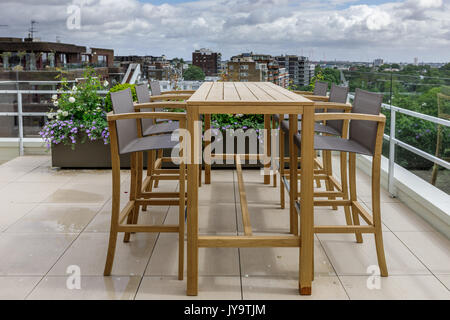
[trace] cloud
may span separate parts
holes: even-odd
[[[278,54],[286,53],[312,55],[313,59],[331,58],[357,60],[369,60],[378,57],[393,61],[410,61],[416,56],[429,61],[449,61],[450,6],[447,0],[406,0],[399,2],[394,1],[376,5],[359,4],[357,0],[312,0],[308,1],[272,0],[204,0],[174,4],[155,5],[132,0],[41,0],[38,5],[34,0],[2,0],[0,15],[0,20],[11,27],[0,31],[3,35],[7,29],[9,36],[25,36],[31,19],[38,20],[38,36],[45,40],[53,41],[56,35],[65,42],[97,47],[115,48],[116,54],[146,54],[190,57],[193,50],[199,46],[220,50],[227,57],[248,50]],[[66,30],[67,6],[74,3],[81,5],[81,30]]]

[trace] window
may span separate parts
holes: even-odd
[[[242,70],[248,70],[249,68],[249,66],[247,65],[241,65],[240,68]]]
[[[229,70],[233,70],[234,68],[234,66],[233,65],[229,65]]]
[[[246,72],[241,72],[240,75],[242,77],[248,77],[248,73]]]

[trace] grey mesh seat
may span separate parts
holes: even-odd
[[[132,233],[142,232],[151,233],[165,232],[170,233],[177,233],[179,241],[178,246],[179,250],[178,259],[179,264],[178,277],[182,281],[184,273],[184,261],[185,209],[186,202],[185,181],[186,176],[184,160],[182,156],[183,135],[174,140],[170,134],[165,134],[143,137],[139,131],[138,120],[147,119],[167,118],[179,121],[182,128],[186,128],[186,114],[182,113],[147,112],[135,112],[131,90],[128,88],[122,91],[111,93],[113,112],[109,113],[107,118],[111,141],[110,145],[112,170],[112,194],[111,223],[108,249],[104,272],[104,276],[109,276],[112,270],[116,248],[118,233],[125,233],[124,242],[129,242]],[[178,180],[179,192],[165,192],[159,193],[148,190],[148,186],[152,180],[152,176],[143,179],[143,158],[144,152],[152,153],[164,149],[178,150],[179,166],[174,175],[170,175],[170,180]],[[178,224],[168,225],[156,224],[148,225],[138,225],[140,208],[146,206],[178,206]],[[130,155],[130,179],[129,200],[125,206],[121,206],[122,195],[121,188],[121,155]],[[157,169],[151,167],[157,173]]]
[[[377,124],[362,120],[351,120],[349,128],[349,139],[333,136],[323,136],[315,135],[314,146],[316,150],[323,150],[349,152],[372,156],[374,155],[376,137],[377,133]],[[381,110],[382,100],[383,96],[380,94],[364,91],[357,88],[351,113],[374,115],[379,115]],[[297,147],[301,149],[301,135],[297,133],[294,140]]]
[[[332,135],[341,136],[342,132],[343,122],[342,120],[331,120],[333,121],[328,121],[326,125],[322,123],[315,123],[315,132],[327,134]],[[336,85],[337,84],[332,84],[329,98],[329,102],[346,104],[347,99],[349,88]],[[285,120],[281,122],[280,128],[285,132],[289,131],[289,120]],[[328,112],[332,113],[339,112],[343,112],[343,109],[329,109]],[[298,123],[298,129],[300,132],[302,124],[300,120]],[[317,109],[316,112],[317,113],[323,112],[323,109]]]
[[[380,188],[381,154],[386,117],[380,113],[382,104],[383,95],[357,89],[351,113],[329,113],[315,114],[315,120],[324,121],[344,120],[345,128],[350,120],[348,135],[343,131],[343,137],[315,135],[314,147],[316,150],[333,151],[339,151],[341,172],[342,190],[330,192],[315,192],[314,197],[321,198],[332,194],[336,197],[342,197],[342,200],[315,200],[315,206],[344,206],[347,226],[314,226],[315,233],[355,233],[358,244],[363,242],[362,234],[369,233],[374,234],[378,263],[382,277],[388,277],[388,271],[384,251],[380,201]],[[372,193],[372,214],[359,202],[357,195],[356,161],[356,154],[366,155],[372,157]],[[294,137],[295,146],[299,149],[301,148],[301,136],[298,132]],[[289,156],[296,157],[298,150],[293,150]],[[360,226],[360,217],[368,224]]]
[[[142,134],[143,136],[156,135],[158,134],[171,133],[179,128],[179,122],[175,121],[175,122],[172,121],[158,122],[153,119],[141,119]],[[142,84],[135,87],[138,103],[139,104],[151,103],[150,94],[146,84]],[[149,109],[141,109],[142,112],[161,111],[164,109],[155,109],[157,110]],[[158,89],[159,89],[159,84],[157,85]]]
[[[177,145],[177,141],[171,141],[171,136],[170,134],[155,136],[139,137],[137,124],[135,119],[118,120],[116,125],[118,133],[119,153],[122,154],[152,150],[171,149]],[[114,114],[126,114],[135,113],[132,97],[131,90],[127,89],[116,93],[111,93],[111,97]]]

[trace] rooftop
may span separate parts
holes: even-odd
[[[49,156],[23,156],[0,165],[0,299],[185,299],[186,281],[177,281],[177,236],[169,234],[134,234],[129,245],[119,241],[112,277],[102,277],[109,231],[111,188],[111,172],[107,170],[60,170],[51,168]],[[200,249],[199,267],[200,289],[198,299],[442,299],[450,299],[450,241],[397,199],[392,198],[382,189],[382,211],[386,255],[390,276],[382,279],[380,289],[370,290],[367,285],[371,275],[369,266],[378,265],[372,235],[364,235],[364,244],[357,244],[352,235],[316,234],[315,259],[316,272],[312,297],[299,296],[297,287],[298,249],[291,248],[231,249],[224,248]],[[236,172],[232,170],[213,170],[212,175],[213,185],[203,185],[200,193],[200,233],[217,234],[239,234],[243,232],[240,210]],[[278,209],[278,189],[262,184],[259,170],[244,170],[251,222],[255,233],[289,232],[289,211]],[[177,220],[178,208],[158,207],[142,213],[141,218],[146,224],[161,223],[170,224]],[[343,212],[320,207],[315,212],[315,224],[346,224]],[[370,178],[362,171],[357,171],[359,196],[366,205],[370,207]],[[82,275],[81,290],[69,290],[66,286],[68,267],[79,266]],[[173,191],[177,189],[176,181],[165,181],[160,184],[161,191]],[[129,174],[124,170],[122,177],[123,191],[128,190]],[[123,206],[128,195],[123,193]]]

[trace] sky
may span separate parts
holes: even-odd
[[[179,57],[190,60],[195,49],[208,48],[222,53],[224,60],[243,52],[265,53],[274,55],[289,54],[304,55],[313,60],[326,60],[372,61],[376,58],[381,58],[388,62],[413,62],[415,57],[424,62],[450,62],[450,0],[267,0],[56,0],[0,0],[0,26],[0,36],[25,37],[31,20],[37,21],[37,36],[44,41],[54,41],[58,38],[62,42],[88,46],[114,49],[116,55],[165,55],[170,58]]]

